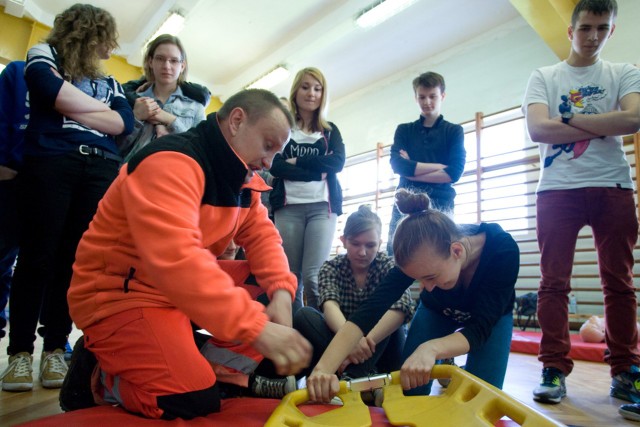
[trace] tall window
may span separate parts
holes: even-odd
[[[485,117],[481,132],[482,145],[477,142],[476,121],[463,124],[467,160],[463,176],[454,187],[458,194],[456,198],[454,218],[457,223],[475,223],[481,221],[500,222],[506,230],[528,229],[528,210],[531,204],[527,199],[531,196],[527,182],[527,157],[536,153],[528,153],[529,148],[535,148],[526,135],[523,116],[520,109],[513,109],[505,112]],[[399,179],[393,172],[389,162],[390,144],[373,151],[350,157],[339,177],[343,187],[345,214],[339,220],[333,252],[339,253],[341,244],[338,238],[342,233],[346,217],[362,204],[369,204],[381,217],[383,224],[383,245],[386,245],[393,201],[393,195]],[[478,169],[478,157],[482,158]]]
[[[487,116],[478,115],[474,121],[462,124],[465,134],[465,144],[467,159],[464,172],[459,182],[454,185],[456,192],[454,220],[458,223],[497,222],[518,241],[521,254],[521,266],[516,288],[518,292],[534,291],[538,288],[540,277],[539,263],[540,259],[536,236],[535,190],[538,182],[540,168],[538,146],[530,140],[526,131],[524,117],[519,107],[510,110]],[[342,233],[347,216],[363,204],[369,204],[381,217],[383,224],[383,249],[386,244],[395,188],[399,177],[393,173],[389,162],[390,140],[386,146],[382,144],[375,150],[348,158],[340,178],[344,191],[344,215],[339,218],[333,253],[341,253],[343,249],[338,238]],[[601,314],[603,310],[603,300],[592,233],[588,226],[579,232],[571,285],[578,304],[578,314]],[[635,180],[636,168],[636,149],[632,138],[626,138],[624,147]],[[640,274],[640,262],[636,262],[634,274],[637,278]],[[640,259],[640,249],[636,249],[635,254]]]

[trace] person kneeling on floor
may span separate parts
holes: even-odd
[[[228,99],[219,111],[185,133],[168,136],[140,150],[123,168],[103,199],[93,220],[78,246],[68,298],[71,317],[84,334],[83,340],[75,345],[69,373],[60,394],[61,407],[66,411],[99,404],[118,404],[127,410],[147,417],[169,419],[203,416],[220,410],[219,386],[213,368],[199,351],[192,333],[192,321],[221,340],[247,344],[273,362],[279,375],[292,375],[310,364],[311,346],[292,326],[291,303],[296,290],[296,277],[290,273],[280,237],[260,200],[260,192],[269,189],[255,171],[270,167],[273,157],[288,141],[294,119],[272,92],[257,89],[242,91]],[[226,248],[232,239],[244,248],[251,271],[268,294],[270,302],[267,307],[254,300],[221,269],[216,259]]]

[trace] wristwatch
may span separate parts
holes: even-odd
[[[563,112],[561,116],[562,122],[565,124],[569,124],[570,118],[571,120],[574,116],[574,113],[569,111],[570,112]]]

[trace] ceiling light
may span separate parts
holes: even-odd
[[[269,89],[275,86],[286,79],[290,74],[290,73],[284,66],[280,65],[275,68],[244,88],[249,89]]]
[[[180,14],[176,12],[171,12],[171,13],[160,26],[156,32],[150,37],[149,41],[153,40],[160,35],[165,34],[170,34],[174,36],[177,36],[179,32],[184,28],[185,17]]]
[[[417,1],[418,0],[381,0],[362,12],[356,19],[356,24],[362,28],[370,28],[379,24],[405,9]]]

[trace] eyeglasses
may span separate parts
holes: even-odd
[[[158,54],[151,59],[156,63],[162,65],[163,65],[168,61],[171,66],[175,67],[184,62],[183,61],[182,59],[174,58],[167,58]]]

